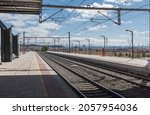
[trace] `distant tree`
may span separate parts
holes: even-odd
[[[117,54],[118,53],[114,52],[114,56],[117,56]]]
[[[41,49],[41,51],[46,51],[50,48],[47,46],[43,46]]]
[[[144,50],[142,53],[142,57],[146,57],[146,52]]]
[[[119,55],[117,56],[122,57],[123,56],[122,52],[119,52]]]
[[[126,52],[125,56],[128,57],[128,53]]]

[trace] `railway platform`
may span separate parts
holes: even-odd
[[[94,55],[84,54],[70,53],[58,52],[48,51],[51,53],[60,54],[67,55],[84,58],[91,59],[99,60],[100,61],[104,61],[116,63],[121,64],[134,66],[141,67],[150,67],[150,60],[144,59],[133,59],[129,58],[117,57],[106,56]]]
[[[82,61],[86,63],[88,63],[99,64],[103,66],[108,67],[115,69],[117,69],[128,72],[134,73],[145,76],[150,76],[150,60],[146,59],[134,59],[128,58],[116,57],[104,56],[104,57],[99,55],[95,55],[81,54],[67,53],[61,52],[57,52],[49,51],[49,53],[57,54],[57,55],[61,56],[65,56],[65,57],[74,59]]]
[[[66,83],[54,72],[52,68],[47,65],[40,57],[36,52],[27,52],[27,53],[20,55],[20,57],[15,59],[11,62],[6,62],[1,64],[3,65],[0,65],[0,97],[5,98],[42,98],[46,97],[55,98],[67,98],[72,97],[70,98],[77,97],[78,97]]]

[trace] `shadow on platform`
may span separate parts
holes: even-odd
[[[73,94],[69,94],[72,90],[68,88],[69,87],[65,84],[61,82],[63,81],[56,75],[21,75],[17,75],[15,76],[0,76],[0,98],[43,98],[47,97],[52,98],[66,98],[77,97],[77,95]]]
[[[0,98],[46,98],[44,97],[51,98],[78,98],[78,97],[69,87],[69,86],[64,83],[61,78],[56,75],[17,75],[15,76],[0,76]],[[150,98],[150,91],[149,89],[145,89],[142,87],[135,87],[137,86],[123,90],[113,90],[121,94],[126,96],[124,97],[131,98]]]

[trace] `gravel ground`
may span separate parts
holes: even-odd
[[[138,86],[134,84],[132,84],[124,80],[119,79],[103,74],[84,67],[82,67],[78,65],[71,63],[72,62],[61,60],[61,62],[59,57],[59,62],[63,65],[64,65],[69,68],[70,68],[76,72],[81,74],[92,80],[93,80],[102,85],[117,92],[122,95],[126,97],[131,97],[129,98],[135,97],[133,98],[137,97],[139,98],[141,97],[145,98],[150,97],[150,87],[149,89],[143,88],[145,87]],[[57,57],[55,56],[50,56],[54,59],[58,61]]]

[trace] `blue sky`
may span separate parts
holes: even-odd
[[[71,32],[71,39],[74,40],[80,40],[82,45],[88,44],[86,43],[88,42],[84,39],[90,38],[92,44],[94,45],[103,46],[103,41],[102,37],[99,36],[103,35],[108,38],[108,45],[113,46],[129,46],[131,42],[131,37],[130,33],[125,31],[127,29],[133,30],[134,32],[134,45],[138,46],[147,45],[149,44],[149,13],[147,12],[131,12],[127,14],[121,16],[121,20],[122,24],[118,25],[114,24],[114,22],[110,21],[104,22],[106,23],[101,23],[101,22],[105,20],[99,20],[102,19],[106,19],[106,18],[94,10],[90,11],[91,10],[76,10],[64,9],[55,15],[50,19],[40,24],[39,21],[39,17],[36,15],[29,15],[7,14],[0,14],[0,18],[8,27],[12,25],[16,26],[12,29],[15,34],[24,32],[25,30],[27,36],[67,36],[67,32]],[[149,0],[43,0],[43,4],[62,5],[84,6],[95,7],[111,7],[132,8],[139,8],[143,6],[145,6],[142,8],[149,8]],[[43,19],[55,13],[61,9],[57,9],[43,8]],[[111,18],[117,16],[115,11],[99,11],[102,13]],[[42,42],[45,44],[53,44],[53,39],[38,39],[39,43]],[[56,44],[67,44],[67,39],[61,39],[59,43]],[[91,18],[96,19],[96,22],[91,22]],[[30,40],[30,42],[34,42],[34,40]],[[116,18],[113,20],[115,21],[118,19]],[[120,13],[124,13],[126,12],[122,12]],[[22,37],[22,33],[20,36]]]

